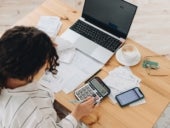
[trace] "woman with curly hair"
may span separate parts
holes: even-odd
[[[89,114],[94,108],[94,98],[90,97],[84,102],[77,105],[73,111],[63,119],[59,119],[53,106],[54,101],[54,97],[52,92],[46,87],[38,83],[38,81],[45,72],[47,70],[54,74],[58,73],[57,72],[56,68],[58,65],[58,56],[55,48],[52,42],[48,36],[43,32],[33,27],[16,26],[8,30],[4,33],[0,39],[0,127],[7,128],[74,128],[78,127],[78,121],[83,117]]]

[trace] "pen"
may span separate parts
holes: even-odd
[[[102,70],[100,68],[98,71],[94,73],[91,77],[87,79],[84,83],[86,83],[91,79]]]
[[[85,101],[75,100],[70,100],[69,102],[74,104],[83,103]],[[96,99],[94,104],[99,104],[100,103],[100,99],[97,100]]]
[[[74,104],[78,103],[82,103],[84,101],[76,100],[70,100],[69,102]]]

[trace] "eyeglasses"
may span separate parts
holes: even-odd
[[[168,73],[166,73],[167,69],[161,62],[159,58],[162,57],[168,56],[166,55],[156,55],[154,56],[145,56],[142,64],[143,68],[145,68],[146,73],[150,76],[168,76]],[[170,69],[169,67],[168,69]]]

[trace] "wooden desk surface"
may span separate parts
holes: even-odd
[[[146,72],[144,68],[142,68],[142,61],[137,65],[131,68],[134,74],[135,74],[142,79],[141,88],[145,96],[146,102],[145,104],[134,107],[128,107],[121,109],[117,104],[115,105],[107,98],[99,105],[91,115],[82,120],[92,128],[114,128],[112,127],[121,128],[151,128],[160,115],[162,111],[163,111],[170,100],[170,61],[169,61],[163,57],[159,57],[158,59],[161,64],[161,72],[168,75],[163,77],[149,76]],[[40,6],[24,18],[17,22],[15,25],[19,25],[34,26],[38,23],[39,17],[43,15],[58,16],[60,17],[63,24],[61,29],[59,33],[60,34],[65,31],[68,27],[74,23],[77,18],[81,15],[81,13],[63,3],[59,0],[47,0]],[[56,99],[68,109],[71,111],[75,106],[67,101],[71,100],[71,99],[75,98],[72,93],[67,95],[63,92],[56,93]],[[113,56],[103,69],[98,75],[104,78],[107,74],[107,72],[120,65],[115,58],[115,56]],[[142,60],[145,56],[152,55],[157,55],[149,50],[143,47],[137,43],[130,39],[127,39],[126,43],[131,43],[135,45],[139,50],[142,56]]]

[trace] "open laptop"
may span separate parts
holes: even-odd
[[[68,29],[61,35],[61,37],[71,42],[77,49],[104,64],[109,60],[116,51],[118,49],[124,44],[137,9],[137,6],[134,5],[123,0],[85,0],[81,18],[80,18]]]

